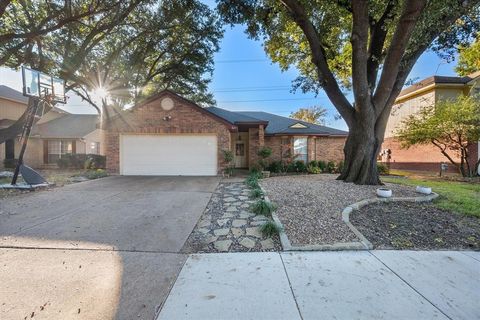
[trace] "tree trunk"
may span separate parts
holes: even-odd
[[[365,121],[365,119],[355,119],[349,129],[349,133],[344,148],[345,161],[343,171],[337,179],[358,184],[376,185],[381,184],[377,168],[376,162],[383,138],[375,132],[375,120]]]

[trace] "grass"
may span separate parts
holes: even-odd
[[[281,227],[276,224],[276,223],[272,221],[268,221],[260,227],[260,231],[261,231],[263,236],[266,237],[271,237],[279,234],[281,230]]]
[[[438,193],[441,196],[435,200],[434,203],[439,208],[452,211],[470,216],[474,216],[480,218],[480,183],[473,183],[452,181],[442,180],[437,177],[431,176],[424,176],[417,175],[413,176],[407,172],[404,173],[408,176],[406,178],[382,177],[382,181],[385,182],[400,184],[414,187],[418,185],[431,187],[434,192]]]

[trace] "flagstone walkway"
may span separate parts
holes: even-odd
[[[206,209],[186,243],[182,251],[190,253],[197,252],[231,252],[254,251],[277,251],[281,250],[281,246],[277,237],[273,238],[264,237],[260,232],[260,228],[264,223],[268,222],[270,218],[250,212],[249,208],[256,200],[249,200],[249,188],[242,182],[231,183],[223,182],[218,185]]]

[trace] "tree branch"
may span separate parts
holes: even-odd
[[[310,21],[302,5],[297,0],[280,0],[281,2],[290,14],[294,22],[301,28],[305,35],[309,44],[312,54],[312,61],[316,66],[320,84],[321,84],[327,95],[348,125],[352,125],[355,112],[352,106],[341,91],[335,78],[328,65],[325,55],[324,49],[321,43],[319,34],[314,26]]]
[[[403,11],[401,15],[395,31],[383,65],[383,68],[379,83],[373,98],[373,102],[379,114],[384,109],[393,89],[399,73],[402,60],[410,38],[414,30],[416,23],[427,3],[427,0],[406,0]]]

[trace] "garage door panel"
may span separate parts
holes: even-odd
[[[190,136],[138,135],[122,135],[120,151],[121,155],[121,174],[126,175],[217,175],[217,141],[216,136],[208,136],[204,135]]]

